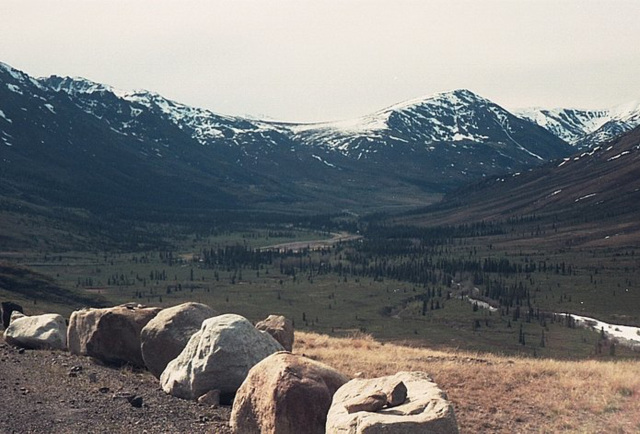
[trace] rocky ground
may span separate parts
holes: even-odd
[[[139,433],[231,433],[228,422],[231,408],[227,406],[213,407],[175,398],[162,392],[157,379],[146,371],[137,371],[126,367],[117,369],[101,365],[89,358],[70,355],[66,352],[45,350],[23,350],[7,345],[0,335],[0,433],[121,433],[129,431]]]

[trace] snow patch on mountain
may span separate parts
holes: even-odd
[[[12,123],[13,121],[7,117],[5,113],[1,110],[0,111],[0,118],[1,118],[8,122],[8,123]]]
[[[266,128],[262,125],[252,123],[240,118],[218,115],[208,110],[188,106],[168,99],[156,93],[144,90],[124,91],[102,84],[81,78],[61,77],[53,76],[41,80],[45,81],[52,89],[70,94],[83,100],[83,110],[100,118],[98,114],[98,101],[91,99],[94,94],[100,94],[109,93],[122,101],[130,104],[129,119],[121,123],[121,128],[119,132],[127,134],[133,129],[138,121],[137,119],[145,110],[161,114],[181,129],[190,132],[193,138],[203,145],[209,144],[213,140],[248,132],[258,132]]]
[[[640,124],[640,99],[616,106],[609,109],[599,110],[589,110],[557,108],[553,109],[534,108],[513,110],[513,114],[536,123],[568,143],[580,148],[587,148],[611,139],[616,136],[632,129]]]

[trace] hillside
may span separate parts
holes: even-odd
[[[565,236],[571,238],[576,242],[594,241],[599,239],[601,243],[612,242],[614,237],[624,238],[623,243],[631,243],[639,237],[640,227],[637,223],[640,195],[640,127],[614,140],[600,145],[587,152],[583,152],[567,158],[560,162],[546,165],[540,168],[508,176],[496,177],[470,187],[460,189],[446,196],[441,203],[427,210],[425,214],[412,216],[408,219],[415,222],[443,222],[494,221],[532,217],[544,223],[553,222],[558,227],[564,227]],[[583,229],[572,233],[570,227]]]
[[[34,306],[39,304],[39,310],[54,306],[59,310],[62,305],[66,311],[85,306],[105,306],[105,301],[102,297],[85,292],[75,291],[61,286],[53,279],[24,267],[0,261],[0,296],[3,301],[11,300],[25,306]]]

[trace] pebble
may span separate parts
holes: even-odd
[[[134,407],[137,408],[141,408],[143,404],[143,398],[139,396],[135,396],[129,400],[130,404]]]

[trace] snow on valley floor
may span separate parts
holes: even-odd
[[[567,313],[561,313],[556,315],[571,317],[575,322],[577,326],[590,329],[599,332],[604,331],[605,335],[609,338],[617,339],[620,344],[633,348],[640,349],[640,327],[611,324],[593,318]],[[478,307],[492,311],[497,311],[498,309],[483,301],[474,299],[465,295],[465,299],[472,304],[477,304]]]
[[[620,343],[627,346],[640,348],[640,329],[639,327],[610,324],[593,318],[567,313],[562,314],[563,315],[571,317],[575,320],[577,325],[585,328],[589,328],[599,332],[603,331],[607,337],[618,339]]]

